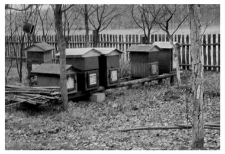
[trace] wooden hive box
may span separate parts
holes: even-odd
[[[78,91],[87,91],[94,90],[98,89],[99,85],[99,61],[98,57],[102,54],[100,52],[92,48],[68,48],[70,49],[66,49],[66,63],[71,65],[75,68],[77,72],[78,86]],[[56,57],[59,57],[59,53],[58,54],[57,52]]]
[[[159,74],[168,73],[169,73],[174,70],[176,65],[175,66],[175,62],[173,56],[174,58],[173,46],[169,43],[171,42],[154,42],[153,45],[158,46],[161,50],[159,55],[161,56],[158,57],[159,65]],[[177,46],[178,50],[180,49],[180,44],[176,42],[173,43]]]
[[[25,49],[25,52],[27,52],[27,57],[28,61],[27,63],[28,73],[28,77],[30,77],[31,76],[30,71],[37,67],[38,66],[43,63],[51,63],[52,61],[52,51],[54,48],[54,47],[44,42],[40,42],[42,43],[34,43],[34,44],[30,46]]]
[[[127,49],[127,50],[130,54],[131,72],[132,79],[133,78],[143,78],[158,75],[158,62],[159,52],[162,50],[158,47],[153,45],[134,45]]]
[[[60,86],[60,64],[41,64],[33,70],[31,72],[36,74],[37,76],[37,86],[45,87],[52,86]],[[67,83],[67,87],[68,91],[72,91],[76,92],[77,90],[77,76],[74,67],[71,65],[66,65]]]
[[[101,52],[101,54],[103,55],[99,56],[99,74],[100,86],[107,88],[113,87],[117,85],[119,80],[118,77],[119,64],[120,56],[122,53],[123,52],[115,48],[93,48]]]

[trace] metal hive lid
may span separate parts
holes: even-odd
[[[34,52],[37,51],[43,52],[51,50],[55,49],[54,48],[54,47],[50,45],[45,42],[41,42],[39,43],[34,43],[33,45],[26,48],[25,51],[34,51]],[[35,50],[34,49],[35,47]]]
[[[96,50],[101,52],[101,54],[106,55],[118,55],[123,53],[123,52],[115,48],[93,48],[96,49]]]
[[[65,51],[66,57],[71,57],[69,56],[74,57],[89,57],[96,56],[100,56],[101,54],[100,52],[92,48],[67,48]],[[57,53],[56,56],[59,56],[60,54],[61,53]]]
[[[154,42],[153,45],[155,45],[162,49],[171,49],[174,47],[169,43],[171,42]],[[180,46],[181,45],[177,42],[173,42],[173,44],[178,46],[179,48]]]
[[[157,48],[159,51],[160,49],[158,46],[154,45],[134,45],[130,47],[126,50],[129,52],[150,52],[153,50],[151,49]]]
[[[37,67],[33,70],[31,71],[32,73],[41,74],[51,74],[60,75],[60,64],[49,64],[45,63],[47,64],[42,64]],[[66,70],[70,68],[71,67],[73,66],[71,65],[66,65]]]

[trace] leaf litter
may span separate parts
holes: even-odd
[[[186,124],[191,122],[192,107],[191,96],[187,96],[187,94],[174,86],[168,86],[168,80],[165,80],[164,84],[158,85],[156,81],[143,85],[135,85],[128,88],[126,87],[108,90],[106,93],[106,100],[100,103],[87,101],[71,102],[70,101],[68,111],[65,112],[60,109],[60,105],[51,105],[40,107],[36,110],[31,109],[23,110],[18,108],[6,110],[5,117],[5,149],[9,150],[14,149],[22,149],[26,150],[39,149],[58,150],[62,149],[69,150],[143,150],[186,150],[191,149],[191,129],[187,130],[147,130],[124,132],[118,132],[119,129],[136,127],[153,126],[170,126],[176,124]],[[204,99],[204,118],[206,122],[220,121],[220,98],[217,94],[212,96],[207,94]],[[205,141],[204,148],[216,150],[220,149],[220,131],[205,129]],[[205,76],[205,88],[210,86],[210,91],[216,93],[220,92],[219,84],[211,84],[219,81],[219,74],[207,72]],[[186,74],[183,78],[184,84],[189,84],[190,74]]]

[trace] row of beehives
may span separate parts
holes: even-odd
[[[98,89],[99,86],[102,86],[106,88],[110,88],[115,86],[119,83],[118,74],[120,54],[123,53],[119,50],[114,48],[71,48],[66,50],[66,59],[67,89],[74,92],[79,91],[90,91]],[[160,74],[166,73],[170,73],[173,69],[173,55],[172,46],[167,42],[156,42],[151,45],[138,45],[132,46],[126,51],[130,52],[131,74],[133,78],[143,78]],[[59,78],[60,74],[60,65],[51,63],[52,58],[51,53],[52,47],[45,43],[37,43],[32,46],[26,49],[29,63],[29,69],[31,72],[32,76],[37,76],[37,86],[60,86]],[[55,55],[59,58],[59,53]]]

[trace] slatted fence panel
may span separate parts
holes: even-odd
[[[203,61],[205,70],[220,71],[220,34],[205,34],[202,38],[202,43]],[[125,35],[117,34],[99,34],[99,40],[98,47],[113,47],[119,49],[125,53],[120,57],[124,60],[129,60],[129,54],[125,51],[132,45],[141,44],[141,34],[129,34]],[[186,70],[191,68],[190,35],[176,34],[173,37],[173,41],[180,43],[182,45],[179,52],[178,57],[179,62],[182,69]],[[20,57],[20,51],[21,45],[19,41],[22,37],[15,37],[5,36],[5,57]],[[85,47],[85,35],[73,35],[69,37],[68,48],[81,48]],[[36,36],[36,42],[41,42],[45,41],[54,47],[52,54],[54,59],[57,52],[57,43],[56,37],[52,35],[44,36]],[[156,41],[164,41],[162,42],[168,41],[168,37],[164,34],[151,34],[149,38],[150,43],[154,43]],[[25,36],[24,41],[24,49],[32,44],[31,39]],[[93,38],[91,33],[89,36],[89,47],[93,47]],[[23,52],[22,54],[25,59],[26,57],[26,53]]]

